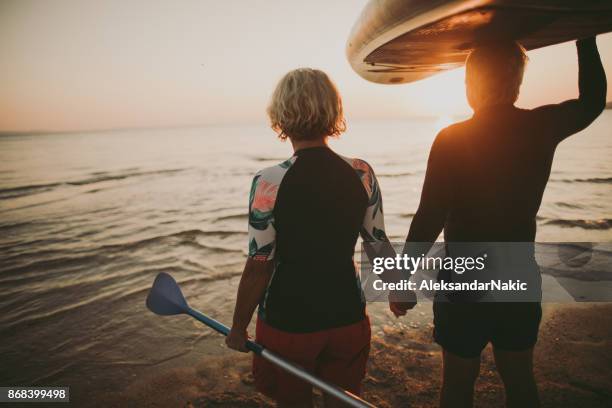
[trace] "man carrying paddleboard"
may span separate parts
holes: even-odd
[[[466,68],[467,99],[475,114],[470,119],[450,126],[439,133],[431,148],[420,204],[407,237],[408,242],[434,242],[444,228],[445,242],[534,242],[536,234],[536,217],[550,173],[555,149],[560,142],[590,125],[604,109],[607,87],[605,74],[594,37],[577,41],[579,68],[579,98],[530,110],[515,108],[527,58],[523,48],[515,42],[500,42],[474,49],[467,59]],[[540,405],[532,368],[533,348],[536,343],[541,315],[541,303],[461,303],[435,302],[434,307],[435,341],[443,347],[443,381],[440,403],[441,407],[472,407],[474,383],[479,373],[480,355],[486,344],[492,343],[497,368],[505,385],[507,407],[535,407]],[[532,260],[531,271],[539,277],[538,265]]]

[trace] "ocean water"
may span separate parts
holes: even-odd
[[[73,398],[84,400],[93,393],[118,392],[136,379],[225,351],[220,337],[187,318],[162,318],[152,315],[143,305],[148,290],[157,272],[172,272],[192,305],[229,323],[236,289],[246,254],[247,199],[252,175],[261,168],[278,163],[291,155],[291,144],[279,142],[266,126],[212,126],[201,128],[0,136],[0,343],[0,385],[71,385]],[[612,111],[606,111],[590,128],[560,144],[538,219],[540,241],[612,241]],[[392,240],[404,240],[418,203],[429,148],[436,133],[444,124],[440,120],[412,119],[350,123],[349,131],[331,145],[340,154],[364,158],[374,167],[382,187],[388,233]],[[369,308],[375,327],[389,320],[381,304]]]

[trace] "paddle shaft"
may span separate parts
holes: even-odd
[[[247,339],[246,347],[251,351],[299,378],[307,382],[326,393],[335,397],[352,407],[359,408],[375,408],[375,406],[367,402],[355,395],[334,385],[322,380],[308,372],[303,368],[287,360],[267,349],[261,345]],[[196,310],[189,307],[186,311],[186,313],[221,334],[227,336],[231,330],[228,327]]]
[[[229,334],[230,330],[228,327],[216,320],[205,315],[199,311],[189,307],[186,312],[197,320],[203,323],[214,330],[223,335],[226,336]],[[246,346],[248,350],[252,351],[258,355],[262,355],[263,350],[264,352],[264,347],[250,340],[247,340]]]

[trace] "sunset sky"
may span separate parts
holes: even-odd
[[[367,0],[273,1],[269,0],[236,2],[131,0],[69,1],[2,0],[0,7],[0,131],[67,130],[194,125],[204,124],[266,122],[265,107],[275,84],[284,73],[296,67],[309,66],[325,70],[337,84],[343,96],[348,120],[456,115],[469,112],[464,95],[462,70],[456,70],[413,84],[397,86],[385,86],[367,82],[352,71],[345,57],[345,44],[350,30]],[[558,101],[577,95],[577,68],[574,44],[564,44],[528,53],[530,60],[519,105],[525,107]],[[612,77],[612,33],[598,39],[608,76]],[[608,99],[612,99],[612,92],[609,88]]]

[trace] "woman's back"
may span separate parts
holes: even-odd
[[[276,265],[274,274],[260,307],[260,317],[273,327],[290,332],[310,332],[352,324],[365,318],[365,309],[353,259],[354,249],[368,209],[375,179],[370,167],[363,160],[342,158],[327,147],[314,147],[298,150],[292,158],[278,165],[263,170],[256,175],[252,191],[250,217],[251,243],[250,248],[251,256],[268,258],[273,254]]]

